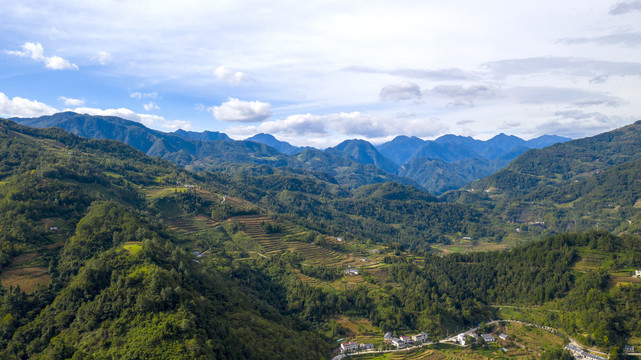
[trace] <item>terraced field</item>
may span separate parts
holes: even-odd
[[[244,226],[242,231],[259,243],[263,250],[263,255],[269,255],[290,250],[298,252],[305,257],[307,263],[316,265],[333,266],[339,266],[345,256],[336,252],[319,246],[294,239],[297,231],[293,226],[285,226],[280,233],[266,233],[262,225],[264,223],[275,223],[268,215],[259,214],[257,215],[246,215],[229,218],[230,221],[237,221],[243,224]]]
[[[263,223],[274,223],[267,215],[261,214],[257,215],[250,215],[238,216],[230,218],[229,221],[237,221],[243,224],[243,232],[259,243],[262,248],[265,255],[287,250],[288,248],[287,244],[282,240],[283,236],[291,231],[291,228],[285,228],[281,233],[271,233],[269,234],[264,231],[262,225]]]
[[[193,234],[203,230],[194,224],[192,220],[182,219],[181,217],[177,219],[173,219],[165,222],[168,229],[181,233],[186,234]]]

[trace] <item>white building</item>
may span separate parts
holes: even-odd
[[[495,340],[496,340],[492,334],[481,334],[481,336],[485,342],[495,342]]]
[[[425,332],[421,332],[421,333],[414,335],[412,335],[412,340],[414,340],[416,342],[424,342],[428,340],[427,335]]]
[[[406,345],[404,341],[398,338],[392,338],[391,341],[392,345],[396,346],[398,348],[402,348]]]
[[[345,269],[345,274],[348,275],[359,275],[359,270],[354,268],[347,268],[349,269]]]
[[[639,270],[635,270],[635,274],[632,276],[636,278],[641,278],[641,269],[637,269]]]
[[[355,341],[351,341],[353,342],[349,342],[343,343],[341,345],[341,350],[344,352],[353,351],[358,350],[359,347],[357,342]]]

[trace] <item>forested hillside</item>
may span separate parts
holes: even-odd
[[[0,125],[0,140],[2,156],[0,187],[2,266],[6,268],[17,255],[25,254],[31,259],[32,269],[44,269],[45,279],[27,294],[18,288],[2,288],[0,343],[4,358],[132,358],[261,358],[288,357],[316,358],[327,352],[327,344],[317,335],[305,335],[307,326],[304,320],[293,318],[287,309],[287,299],[279,285],[256,271],[233,265],[221,248],[211,262],[195,262],[192,255],[179,248],[180,240],[166,231],[157,213],[141,191],[143,187],[197,181],[192,175],[164,161],[148,158],[132,148],[113,141],[82,139],[59,130],[33,130],[3,121]]]
[[[628,126],[592,137],[554,145],[544,149],[528,151],[504,169],[488,177],[471,184],[465,189],[444,195],[444,199],[480,206],[489,209],[507,221],[519,224],[543,226],[553,232],[559,232],[600,227],[613,231],[639,233],[638,225],[641,194],[638,184],[638,177],[641,153],[641,121]]]
[[[152,159],[118,141],[83,139],[58,129],[32,129],[4,120],[0,124],[0,267],[0,355],[8,359],[95,358],[328,358],[335,339],[352,333],[336,321],[345,316],[367,322],[380,331],[426,331],[432,339],[458,328],[501,316],[494,304],[544,308],[531,320],[560,328],[587,343],[606,347],[618,346],[639,335],[639,285],[621,280],[619,274],[641,266],[641,242],[636,236],[617,237],[604,232],[555,236],[507,251],[443,256],[419,250],[449,232],[483,232],[493,228],[484,215],[465,205],[443,204],[432,196],[413,187],[392,183],[367,185],[352,191],[304,173],[268,167],[237,168],[234,177],[224,173],[191,173],[163,160]],[[363,274],[347,278],[345,266],[359,268]]]
[[[91,138],[119,140],[143,152],[149,156],[165,159],[191,170],[228,170],[238,164],[268,165],[274,167],[286,167],[318,173],[325,173],[325,177],[334,177],[333,181],[348,187],[356,187],[367,184],[395,181],[407,184],[415,184],[411,180],[402,178],[380,169],[373,164],[363,164],[347,157],[339,156],[314,149],[301,148],[297,152],[277,142],[263,141],[234,141],[224,134],[211,132],[198,133],[179,130],[172,134],[150,129],[139,123],[112,116],[94,116],[69,112],[64,112],[48,116],[33,118],[18,118],[12,119],[24,125],[36,127],[57,127],[80,136]],[[267,143],[277,146],[286,153],[281,153]],[[291,152],[292,156],[285,154]]]

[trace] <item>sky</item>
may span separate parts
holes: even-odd
[[[577,138],[593,135],[641,120],[641,0],[524,0],[520,1],[488,0],[306,1],[189,0],[175,1],[78,1],[0,0],[0,117],[34,117],[68,110],[95,115],[113,115],[136,121],[158,130],[222,131],[239,140],[264,131],[295,145],[330,147],[346,139],[359,138],[378,144],[402,134],[430,139],[449,133],[486,139],[502,132],[527,139],[548,133]]]

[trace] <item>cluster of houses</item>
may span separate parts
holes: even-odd
[[[359,275],[359,270],[355,268],[348,268],[344,270],[344,273],[347,275]]]
[[[457,335],[456,340],[460,345],[465,346],[470,344],[471,342],[478,343],[479,339],[479,335],[473,331],[465,332]],[[480,337],[487,343],[496,341],[496,337],[492,334],[488,333],[489,334],[481,334]],[[497,336],[502,340],[507,340],[509,336],[503,333],[501,333]]]
[[[424,332],[410,336],[404,336],[394,337],[392,332],[387,332],[384,336],[384,342],[391,344],[398,349],[403,348],[407,346],[416,344],[417,343],[423,343],[428,341],[427,334]]]
[[[373,344],[369,343],[360,343],[360,344],[355,341],[350,341],[352,342],[345,342],[341,344],[340,348],[334,350],[334,352],[340,352],[345,353],[357,351],[373,350],[374,348]]]
[[[394,337],[392,332],[387,332],[383,338],[385,343],[393,345],[398,349],[401,349],[412,345],[425,343],[429,341],[426,333],[424,332],[410,336],[404,336]],[[334,350],[335,353],[349,353],[359,351],[375,350],[374,344],[368,343],[358,343],[355,341],[341,343],[340,347]],[[342,342],[342,339],[338,340]]]
[[[568,350],[573,354],[575,358],[580,359],[605,360],[607,359],[607,358],[592,354],[581,349],[573,345],[567,345],[566,348]]]

